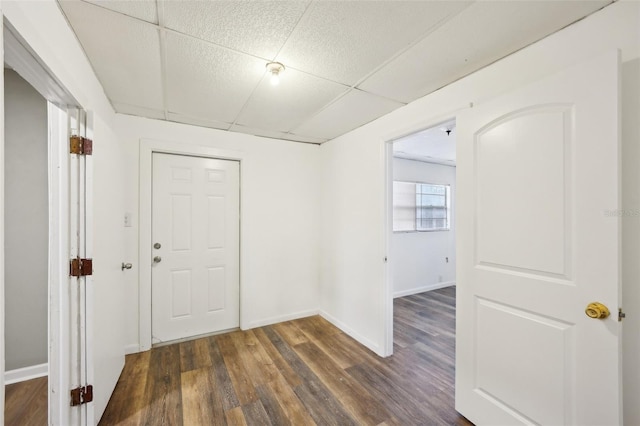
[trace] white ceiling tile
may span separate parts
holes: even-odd
[[[291,133],[329,139],[334,138],[369,122],[402,106],[403,104],[383,98],[358,90],[353,90],[292,131]]]
[[[157,110],[131,105],[113,102],[113,106],[115,110],[119,113],[132,115],[149,118],[158,119],[165,119],[165,115],[163,110]]]
[[[358,86],[364,90],[406,102],[410,102],[477,70],[533,42],[602,7],[607,1],[490,1],[475,3],[411,48]]]
[[[307,7],[309,1],[198,1],[194,2],[174,1],[163,2],[164,10],[164,25],[168,28],[222,45],[230,48],[262,57],[268,59],[273,59],[286,40]]]
[[[161,79],[159,33],[156,27],[126,16],[85,2],[62,2],[62,7],[70,23],[77,35],[105,91],[112,102],[134,105],[159,110],[163,110],[163,100]]]
[[[240,125],[236,124],[230,127],[230,131],[242,133],[271,138],[282,139],[285,134],[284,132],[280,132],[260,129],[253,128]]]
[[[169,112],[232,123],[236,117],[265,72],[265,62],[248,55],[242,54],[182,35],[166,33],[166,57],[167,103]]]
[[[349,85],[353,85],[397,53],[397,51],[406,47],[428,31],[446,17],[457,12],[467,6],[469,2],[455,1],[321,1],[312,3],[307,12],[279,55],[278,60],[288,66]]]
[[[155,0],[83,0],[85,1],[99,6],[108,9],[139,19],[149,22],[157,24],[157,9]]]
[[[204,119],[172,113],[168,112],[167,115],[167,120],[181,123],[204,127],[219,129],[224,130],[228,130],[231,124],[212,120]]]
[[[286,69],[281,75],[281,83],[276,86],[271,85],[269,76],[265,75],[238,118],[237,123],[249,127],[286,132],[301,122],[310,115],[316,112],[348,89],[347,87],[294,70]]]

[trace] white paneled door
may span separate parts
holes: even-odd
[[[152,228],[152,331],[153,343],[165,342],[239,327],[239,162],[161,153],[153,153]]]
[[[618,53],[612,52],[473,107],[457,117],[458,133],[458,272],[456,409],[477,425],[621,425],[619,287],[619,217]],[[608,318],[589,318],[584,311],[590,302],[600,302],[611,310]]]

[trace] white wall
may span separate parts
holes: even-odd
[[[420,232],[394,232],[391,239],[391,252],[390,258],[392,274],[392,281],[394,297],[400,297],[447,286],[455,283],[455,183],[456,171],[455,167],[418,161],[394,158],[393,163],[393,179],[397,181],[420,182],[446,185],[450,186],[451,201],[450,218],[450,229],[446,231]]]
[[[93,346],[95,369],[89,369],[89,380],[94,386],[94,402],[90,409],[95,410],[96,420],[100,418],[124,363],[124,339],[123,274],[120,267],[124,245],[122,222],[125,187],[121,145],[113,130],[115,114],[102,88],[76,38],[54,0],[31,2],[4,0],[2,4],[2,11],[5,17],[21,35],[50,71],[79,102],[83,108],[94,113],[94,156],[93,202],[94,220],[94,272],[92,286],[94,297],[92,313],[94,320],[88,327],[94,330],[91,337]]]
[[[47,101],[31,86],[13,70],[5,69],[5,161],[4,165],[5,187],[5,307],[6,370],[12,370],[47,363],[48,289],[48,235],[48,166]]]
[[[477,103],[601,53],[617,48],[621,49],[623,63],[640,56],[640,2],[616,2],[589,17],[473,74],[347,134],[321,145],[323,183],[322,187],[321,292],[321,313],[380,355],[389,355],[391,348],[385,326],[391,323],[385,316],[387,309],[385,278],[385,244],[384,225],[385,142],[441,122],[455,116],[457,110],[468,107],[471,101]]]
[[[622,252],[623,256],[622,271],[622,288],[623,298],[622,305],[628,316],[623,323],[624,413],[625,425],[640,425],[640,255],[640,58],[626,63],[622,66]]]
[[[241,226],[241,292],[243,296],[241,300],[242,326],[249,328],[314,314],[318,312],[319,258],[319,146],[297,143],[118,114],[116,120],[118,137],[126,147],[127,210],[135,218],[133,226],[126,229],[126,260],[134,262],[134,268],[127,275],[126,311],[127,335],[127,351],[136,352],[139,344],[138,328],[138,247],[143,241],[138,242],[138,200],[139,148],[141,138],[212,147],[219,149],[238,151],[242,155],[241,176],[242,219]]]

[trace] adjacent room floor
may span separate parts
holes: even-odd
[[[48,396],[47,394],[48,382],[48,377],[43,377],[16,383],[5,386],[5,425],[34,426],[43,426],[47,425],[48,407]]]
[[[146,352],[127,356],[126,365],[101,421],[100,425],[161,424],[208,425],[218,424],[277,425],[309,425],[313,424],[370,425],[471,425],[454,408],[455,286],[395,300],[395,355],[385,359],[379,358],[319,316],[311,317],[246,331],[240,331],[152,349]]]

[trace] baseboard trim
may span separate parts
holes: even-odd
[[[375,353],[379,356],[384,357],[384,355],[382,355],[380,346],[369,339],[363,336],[358,333],[341,321],[331,315],[325,311],[320,311],[319,314],[325,319],[331,323],[345,333]]]
[[[393,297],[396,298],[407,296],[424,292],[434,290],[451,286],[455,285],[455,281],[449,281],[447,282],[443,282],[415,288],[400,291],[394,293]]]
[[[130,345],[126,345],[124,349],[125,355],[141,352],[139,344],[128,344]]]
[[[24,381],[46,376],[48,375],[48,363],[45,363],[37,365],[11,370],[5,371],[4,376],[5,385]]]
[[[290,314],[267,318],[265,319],[249,322],[247,329],[251,329],[274,324],[287,321],[318,315],[319,311],[316,309],[312,310],[302,311]]]

